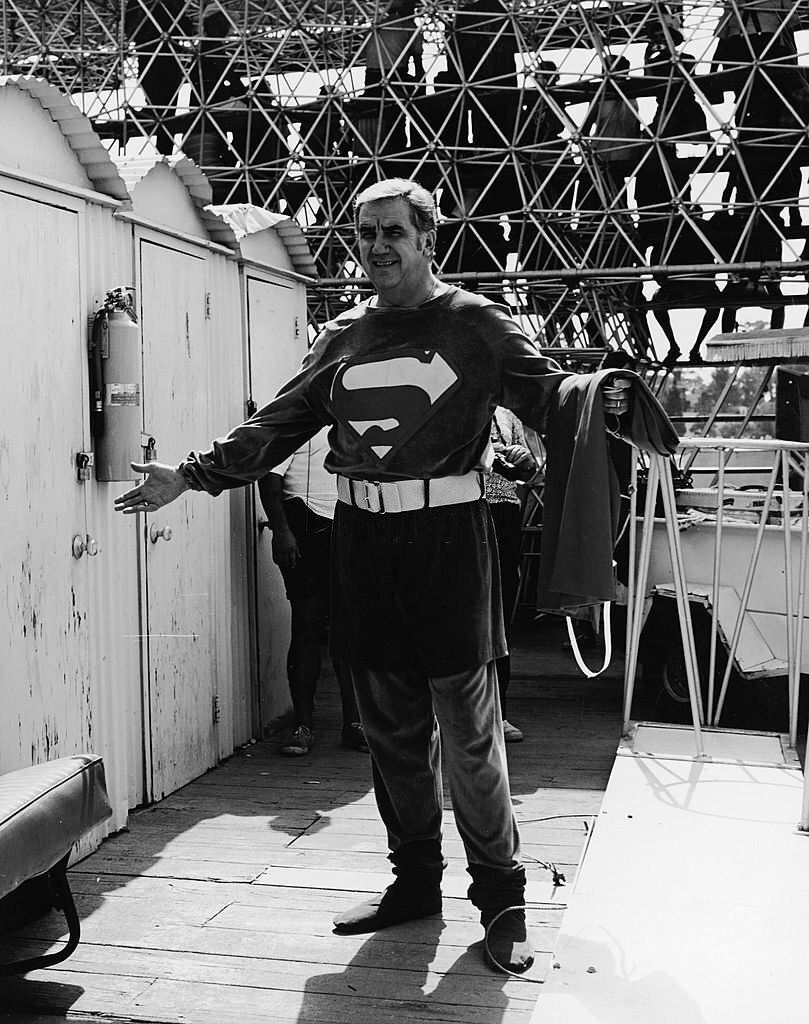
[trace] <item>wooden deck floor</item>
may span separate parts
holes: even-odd
[[[157,1024],[378,1024],[428,1021],[440,1024],[527,1024],[548,972],[566,887],[553,887],[550,863],[572,883],[592,817],[598,811],[620,735],[620,662],[600,680],[583,680],[568,654],[562,655],[555,625],[522,630],[515,652],[510,717],[526,731],[526,742],[508,747],[512,785],[529,877],[530,919],[538,940],[537,966],[522,980],[494,973],[481,962],[481,930],[465,894],[468,879],[459,838],[448,810],[445,833],[446,873],[444,918],[415,922],[369,936],[345,937],[332,934],[331,917],[363,894],[378,891],[390,881],[384,835],[374,806],[367,757],[338,747],[338,712],[333,681],[322,681],[316,743],[312,754],[298,761],[279,757],[277,738],[255,743],[159,804],[133,813],[129,826],[69,872],[83,926],[79,949],[59,967],[0,982],[0,1020],[7,1024],[150,1022]],[[2,956],[39,952],[63,934],[62,917],[54,912],[3,942]]]

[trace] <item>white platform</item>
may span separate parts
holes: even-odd
[[[641,724],[618,752],[603,803],[564,916],[553,968],[541,992],[530,1024],[805,1024],[809,1019],[809,835],[797,832],[804,778],[778,736],[713,730],[705,733],[707,760],[695,760],[692,732],[686,729]]]

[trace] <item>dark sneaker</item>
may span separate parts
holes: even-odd
[[[484,943],[485,957],[488,963],[497,969],[510,973],[525,973],[534,963],[534,945],[533,938],[526,924],[524,906],[516,906],[490,915],[482,923],[486,931]]]
[[[281,748],[281,753],[286,756],[296,757],[306,755],[310,750],[314,742],[314,735],[312,730],[303,725],[299,725],[293,731],[288,739]]]
[[[442,898],[440,888],[436,887],[425,890],[401,882],[397,879],[385,892],[353,907],[334,918],[334,931],[339,934],[359,934],[373,932],[405,922],[430,916],[440,913],[442,909]]]
[[[364,732],[359,722],[355,722],[343,729],[342,736],[342,745],[344,748],[364,753],[368,753],[369,749],[366,742]]]

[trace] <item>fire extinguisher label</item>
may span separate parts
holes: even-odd
[[[140,387],[138,383],[110,383],[106,385],[105,405],[112,406],[140,406]]]

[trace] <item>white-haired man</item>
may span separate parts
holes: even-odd
[[[338,500],[332,535],[332,653],[350,667],[365,737],[371,752],[375,794],[387,832],[395,879],[383,894],[337,917],[334,931],[346,934],[367,932],[440,912],[443,867],[440,735],[457,824],[463,841],[472,882],[468,891],[487,931],[489,955],[500,965],[519,972],[532,964],[533,950],[524,915],[525,877],[509,785],[494,661],[506,654],[494,534],[481,479],[490,459],[489,429],[496,406],[511,408],[524,423],[542,432],[546,413],[567,373],[539,354],[504,308],[442,282],[432,272],[437,220],[431,195],[415,182],[392,178],[364,190],[355,200],[359,256],[376,294],[327,323],[297,374],[268,405],[204,453],[192,453],[175,468],[153,463],[134,466],[147,478],[116,501],[124,513],[154,510],[190,488],[215,493],[256,480],[325,425],[330,425],[327,468],[338,475]],[[629,409],[628,394],[619,384],[603,396],[604,410],[620,416]]]

